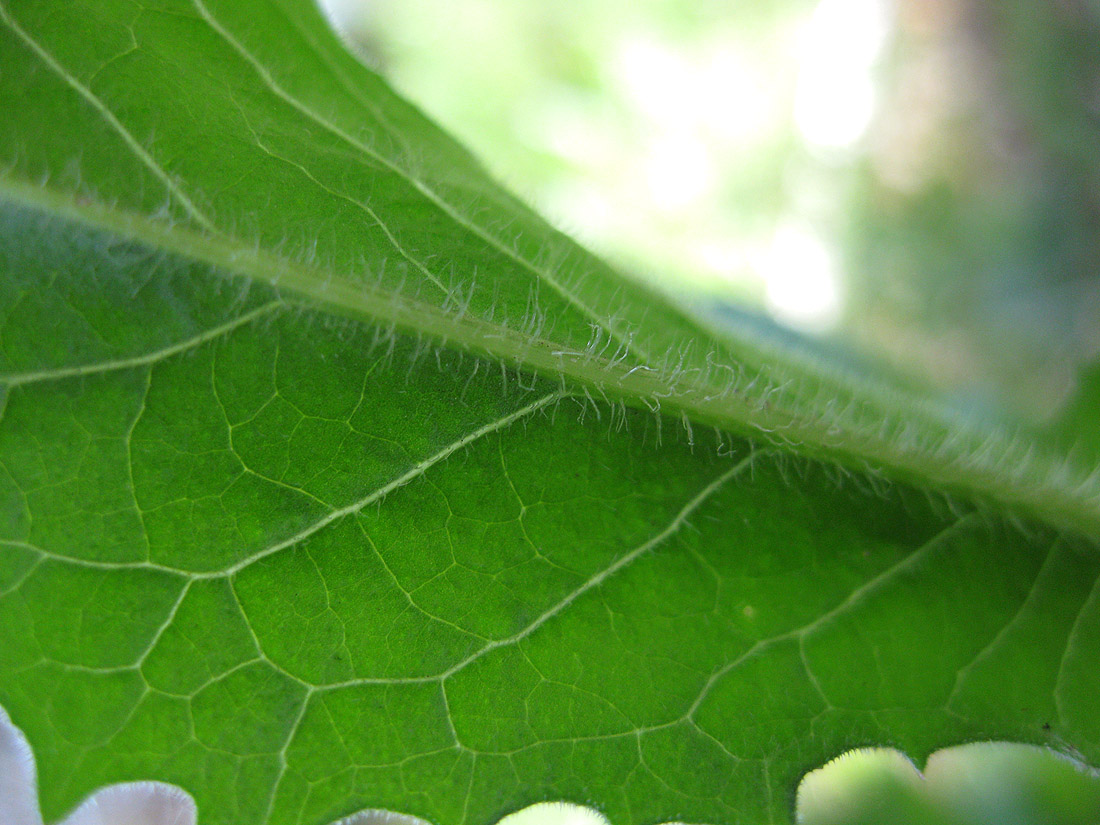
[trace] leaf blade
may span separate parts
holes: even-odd
[[[54,818],[103,782],[156,777],[185,787],[209,821],[325,822],[363,807],[388,807],[444,823],[486,823],[539,798],[594,800],[616,821],[788,821],[798,776],[857,744],[896,744],[917,758],[942,745],[982,737],[1019,738],[1098,758],[1094,683],[1096,544],[1040,526],[1011,527],[1008,515],[944,505],[928,467],[909,467],[922,489],[885,483],[702,428],[720,370],[690,372],[692,359],[729,358],[726,370],[762,370],[756,396],[714,395],[713,423],[763,427],[793,420],[791,433],[822,433],[812,399],[829,387],[831,403],[849,403],[860,382],[812,376],[783,395],[769,379],[810,369],[756,364],[767,342],[683,350],[680,341],[716,342],[707,330],[590,259],[475,174],[476,167],[433,131],[424,141],[457,159],[459,177],[524,226],[524,244],[547,240],[592,268],[597,303],[530,293],[545,266],[453,221],[439,229],[439,206],[416,200],[402,215],[402,229],[467,249],[464,265],[492,261],[492,287],[476,283],[463,315],[450,311],[433,283],[354,281],[358,271],[310,262],[298,237],[346,237],[368,214],[332,192],[294,208],[345,200],[337,219],[291,208],[247,243],[200,231],[180,204],[163,208],[164,180],[203,181],[190,165],[143,177],[137,166],[103,164],[130,195],[110,201],[82,173],[32,186],[30,172],[73,156],[73,132],[14,162],[2,182],[3,406],[0,415],[0,627],[11,646],[0,659],[0,699],[31,739],[42,765],[44,810]],[[195,5],[160,13],[141,22],[143,37],[199,26],[193,50],[162,40],[141,59],[216,60],[188,81],[212,91],[243,67]],[[688,366],[649,365],[596,338],[587,321],[619,303],[644,344]],[[1056,513],[1041,486],[1020,491],[995,471],[1008,455],[996,455],[963,480],[997,500],[1039,491],[1039,512]],[[880,459],[893,430],[865,428],[889,407],[872,389],[842,438],[866,437]],[[75,80],[101,84],[125,69],[126,41],[104,35],[77,47],[112,56]],[[496,290],[513,286],[509,306],[546,313],[545,339],[510,316],[492,316]],[[699,415],[694,426],[625,406],[676,391],[684,396],[663,406]],[[281,121],[291,139],[304,133],[322,161],[363,166],[294,121]],[[5,99],[31,81],[65,85],[39,54],[37,70],[0,78]],[[975,461],[967,432],[955,447],[917,457],[950,476],[960,455]],[[262,197],[295,192],[285,183],[215,210],[245,220]],[[70,83],[64,108],[99,115],[96,137],[114,126]],[[1093,507],[1086,487],[1060,503],[1080,526]],[[1042,705],[1001,687],[1009,679],[1043,685]],[[11,2],[3,6],[5,61],[18,47]],[[943,420],[911,410],[923,438],[942,438]],[[196,144],[187,124],[148,145]],[[810,455],[844,453],[823,437],[801,445]],[[248,133],[231,117],[219,149]],[[214,184],[187,192],[205,210]],[[399,232],[371,236],[390,255]],[[250,115],[273,111],[269,91]],[[266,153],[245,140],[249,162]]]

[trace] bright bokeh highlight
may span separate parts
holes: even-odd
[[[789,327],[834,339],[939,390],[961,409],[983,415],[1002,407],[1032,423],[1046,422],[1073,392],[1078,366],[1100,354],[1100,291],[1094,217],[1100,209],[1100,136],[1096,116],[1100,11],[1082,4],[984,4],[971,0],[776,0],[766,3],[647,0],[503,3],[498,0],[323,0],[340,27],[402,92],[473,149],[499,179],[567,232],[623,269],[711,312],[747,304]]]
[[[432,0],[360,0],[359,20],[368,43],[378,42],[383,68],[399,87],[467,141],[506,183],[514,183],[562,227],[637,274],[692,284],[702,293],[756,304],[785,324],[817,333],[831,330],[843,317],[846,285],[837,235],[844,229],[835,203],[844,196],[836,171],[848,161],[835,151],[853,147],[866,132],[875,112],[877,62],[891,34],[890,0],[825,0],[763,10],[702,7],[665,2],[513,8],[487,0],[472,0],[457,7]],[[330,11],[346,30],[355,19],[355,0],[327,0]],[[477,101],[456,93],[462,83],[485,91]]]

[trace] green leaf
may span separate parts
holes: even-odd
[[[1078,378],[1075,390],[1051,427],[1048,435],[1062,442],[1068,455],[1086,467],[1100,463],[1100,360],[1082,365],[1078,372]]]
[[[560,798],[597,805],[618,825],[659,821],[789,822],[798,777],[854,745],[892,745],[918,759],[944,744],[1009,737],[1100,760],[1098,482],[1029,441],[953,419],[928,401],[830,363],[809,351],[718,329],[606,267],[492,184],[473,160],[344,51],[312,7],[300,1],[0,2],[0,324],[0,702],[27,735],[39,761],[43,810],[52,819],[104,782],[162,778],[192,793],[205,823],[323,823],[366,806],[403,811],[439,824],[485,825],[531,801]]]

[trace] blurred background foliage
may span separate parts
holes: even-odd
[[[567,231],[634,274],[654,280],[715,310],[756,305],[779,322],[863,351],[938,390],[964,410],[1036,424],[1051,420],[1074,392],[1078,367],[1100,352],[1100,246],[1094,240],[1100,224],[1100,4],[1096,0],[675,0],[324,0],[337,23],[395,85],[470,146],[497,176]]]
[[[859,353],[936,390],[959,409],[1038,430],[1056,431],[1091,463],[1100,458],[1100,64],[1100,0],[522,0],[323,0],[338,27],[395,86],[474,150],[496,176],[572,235],[632,273],[735,322],[751,306],[780,324]],[[808,778],[800,790],[801,814],[808,825],[871,823],[1078,825],[1100,822],[1100,780],[1070,762],[1031,748],[999,746],[953,749],[934,756],[923,778],[899,753],[875,751],[846,756]]]

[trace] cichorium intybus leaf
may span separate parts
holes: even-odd
[[[616,824],[790,822],[798,778],[841,752],[863,744],[895,747],[916,760],[955,742],[1010,738],[1100,761],[1100,617],[1097,483],[1085,466],[1017,437],[953,419],[933,403],[767,341],[716,330],[600,263],[497,187],[468,155],[347,53],[312,6],[300,0],[184,0],[147,3],[0,1],[0,702],[34,750],[44,819],[56,821],[105,784],[152,780],[184,789],[203,823],[328,823],[364,809],[390,810],[441,825],[488,825],[532,802],[558,799],[594,806]]]

